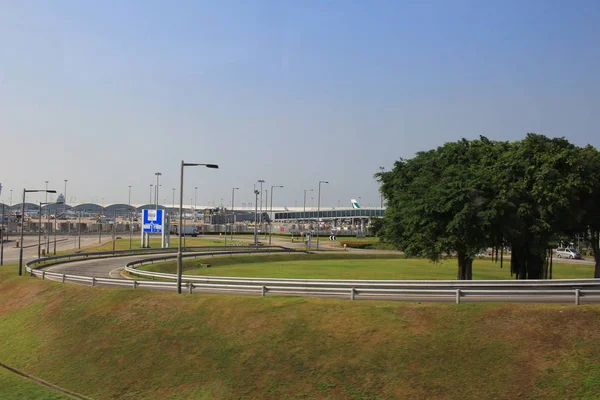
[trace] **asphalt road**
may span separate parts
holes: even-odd
[[[32,260],[37,258],[37,252],[38,236],[25,236],[24,239],[23,258],[25,262]],[[19,259],[19,253],[20,249],[16,247],[16,242],[12,236],[9,241],[4,243],[4,264],[9,264],[18,263]],[[70,251],[76,250],[78,246],[77,236],[66,236],[57,236],[56,245],[57,252]],[[98,236],[81,236],[81,247],[95,246],[98,245]],[[50,237],[50,251],[54,251],[53,237]],[[46,249],[44,238],[42,238],[42,248]],[[106,243],[110,241],[105,239],[101,243]]]

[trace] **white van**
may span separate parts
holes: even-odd
[[[581,255],[580,254],[577,250],[569,248],[557,248],[556,251],[555,249],[557,258],[577,259],[581,259]]]

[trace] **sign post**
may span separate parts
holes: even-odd
[[[150,247],[150,233],[161,233],[161,247],[166,247],[165,236],[165,215],[164,210],[160,209],[143,209],[142,212],[142,244],[141,242],[142,247]]]

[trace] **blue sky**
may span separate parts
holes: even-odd
[[[221,170],[187,169],[184,197],[188,203],[198,185],[198,204],[229,203],[232,187],[240,187],[235,204],[253,201],[253,183],[262,178],[270,185],[285,185],[275,195],[275,204],[302,205],[303,189],[316,188],[319,180],[331,181],[322,190],[322,204],[334,206],[361,197],[363,205],[379,203],[378,186],[372,176],[380,166],[391,167],[394,161],[450,141],[484,135],[496,140],[517,140],[529,132],[565,137],[576,144],[600,146],[600,1],[356,1],[248,2],[150,1],[0,1],[0,130],[1,134],[0,179],[5,188],[0,200],[8,203],[9,189],[13,189],[13,203],[22,188],[43,187],[44,181],[62,192],[64,178],[69,180],[68,197],[80,202],[104,199],[104,203],[127,202],[128,185],[132,185],[132,203],[147,202],[155,171],[162,171],[160,202],[171,199],[172,187],[178,188],[180,160],[219,163]]]

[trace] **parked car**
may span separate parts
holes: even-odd
[[[556,250],[556,254],[557,258],[580,259],[581,259],[581,255],[576,249],[566,248],[557,248]]]

